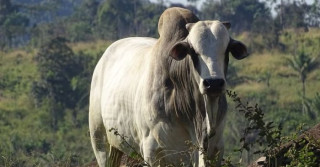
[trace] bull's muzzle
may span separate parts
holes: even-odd
[[[208,95],[219,95],[224,92],[225,88],[225,80],[223,79],[216,78],[218,79],[209,78],[211,79],[204,79],[203,82],[204,93]]]

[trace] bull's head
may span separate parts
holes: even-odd
[[[199,89],[202,94],[210,96],[218,96],[225,91],[226,83],[226,75],[228,63],[228,53],[231,52],[233,56],[237,59],[243,59],[248,55],[246,46],[240,42],[233,39],[230,36],[227,29],[230,28],[230,23],[223,23],[219,21],[200,21],[196,23],[188,23],[186,27],[189,33],[185,40],[178,42],[174,45],[170,51],[170,56],[177,60],[182,60],[188,55],[192,56],[193,63],[195,67],[195,77],[199,85]]]

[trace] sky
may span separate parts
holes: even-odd
[[[187,0],[169,0],[167,1],[174,2],[182,3],[186,4],[187,2]],[[311,4],[314,0],[306,0],[307,3]],[[206,0],[199,0],[200,2],[200,3]],[[155,1],[157,0],[153,0],[151,1]],[[166,1],[167,0],[165,0],[165,1]]]
[[[188,4],[187,0],[162,0],[165,2],[177,3]],[[199,0],[198,4],[197,5],[199,8],[201,6],[202,2],[206,1],[204,0]],[[158,0],[149,0],[152,2],[156,2],[160,0]]]
[[[187,0],[162,0],[165,2],[177,3],[188,4]],[[200,5],[206,0],[199,0],[198,5],[197,3],[198,8],[202,6]],[[315,1],[313,0],[307,0],[305,1],[309,4],[311,4]],[[150,0],[153,2],[157,2],[159,0]],[[286,1],[288,0],[283,0]],[[261,0],[263,1],[265,0]]]
[[[168,3],[180,3],[185,5],[189,3],[190,4],[187,0],[162,0],[163,2]],[[198,0],[197,4],[197,8],[200,9],[203,2],[207,1],[205,0]],[[304,0],[308,3],[306,4],[311,4],[315,1],[313,0]],[[275,16],[276,14],[275,10],[274,9],[273,7],[271,10],[272,15]],[[159,2],[159,0],[149,0],[152,2]],[[291,0],[283,0],[284,2],[289,1]],[[264,0],[259,0],[262,1],[266,1]],[[220,0],[215,0],[218,1]]]

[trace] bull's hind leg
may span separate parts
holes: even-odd
[[[106,166],[109,167],[119,167],[121,162],[121,158],[123,154],[122,152],[115,148],[111,146],[110,145],[110,150]]]
[[[115,148],[109,145],[106,138],[106,133],[105,128],[98,128],[93,131],[90,130],[91,137],[91,141],[94,152],[98,163],[100,167],[119,167],[121,162],[121,158],[123,154],[122,152]]]
[[[106,130],[103,124],[102,119],[99,114],[95,113],[94,110],[90,110],[89,117],[89,125],[91,141],[95,156],[100,167],[106,167],[104,166],[111,167],[116,167],[120,166],[121,158],[123,153],[121,152],[117,149],[109,145],[107,139]]]
[[[106,136],[106,131],[102,122],[100,119],[97,119],[96,115],[94,115],[91,111],[89,114],[89,126],[90,132],[91,142],[94,152],[95,156],[100,167],[102,167],[106,166],[107,157],[109,149],[109,144],[107,143]]]

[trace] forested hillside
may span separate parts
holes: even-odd
[[[97,62],[106,48],[115,40],[130,36],[143,36],[158,37],[157,22],[161,13],[168,7],[160,0],[155,3],[145,0],[29,0],[0,0],[0,166],[85,166],[95,160],[90,142],[88,128],[88,98],[92,72]],[[253,106],[258,104],[264,115],[264,121],[268,122],[272,121],[275,128],[279,126],[283,136],[300,135],[296,128],[303,124],[301,129],[306,129],[320,123],[320,0],[315,0],[311,3],[297,0],[286,1],[274,0],[228,0],[222,1],[206,0],[199,9],[194,6],[198,1],[189,1],[188,5],[176,4],[170,5],[189,8],[202,19],[217,19],[231,22],[232,27],[230,31],[233,37],[242,41],[248,46],[251,56],[241,61],[230,60],[228,72],[228,89],[236,92],[243,102]],[[267,141],[263,144],[241,153],[237,150],[244,147],[242,138],[245,133],[247,141],[255,142],[260,136],[256,133],[246,134],[244,129],[251,124],[247,117],[236,109],[237,105],[230,96],[225,136],[225,158],[240,166],[244,166],[260,157],[253,152],[266,147]],[[317,159],[308,146],[302,150],[294,150],[286,155],[291,159],[301,159],[297,161],[290,161],[289,166],[316,166]]]

